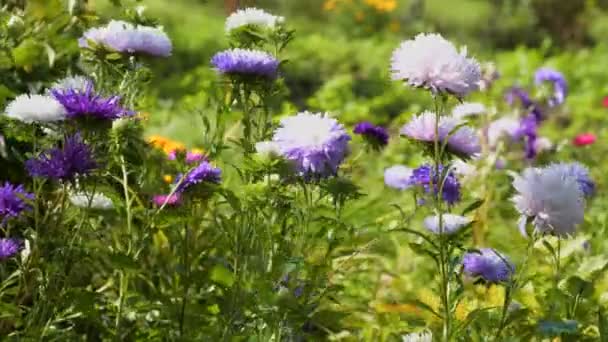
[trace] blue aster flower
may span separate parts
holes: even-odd
[[[67,118],[77,118],[88,117],[106,120],[113,120],[127,116],[134,115],[134,112],[123,108],[120,103],[122,97],[118,96],[103,97],[95,92],[92,81],[87,81],[84,87],[76,87],[72,88],[58,87],[51,90],[52,96],[63,105],[67,113]]]
[[[385,128],[378,126],[374,125],[369,122],[365,121],[357,124],[354,128],[353,132],[362,136],[372,147],[376,149],[380,149],[388,144],[389,136]]]
[[[555,169],[562,173],[564,177],[569,177],[574,178],[577,182],[580,189],[582,193],[585,197],[590,197],[594,194],[595,190],[595,182],[591,179],[588,168],[581,164],[577,162],[573,162],[571,163],[558,163],[550,165],[548,169]]]
[[[33,177],[40,177],[58,180],[70,180],[79,175],[86,175],[98,166],[93,158],[91,148],[83,142],[79,134],[65,138],[63,146],[50,149],[31,159],[26,162],[26,167],[29,173]]]
[[[212,57],[211,63],[219,73],[228,75],[247,76],[260,77],[270,79],[276,78],[280,62],[273,56],[263,51],[243,49],[233,49],[224,51],[218,53]]]
[[[204,160],[196,167],[192,170],[182,177],[177,178],[182,180],[177,189],[177,192],[183,192],[189,188],[197,184],[204,183],[213,183],[217,184],[221,182],[221,170],[212,166],[208,161]]]
[[[509,90],[505,96],[505,99],[510,105],[514,105],[516,101],[519,101],[524,109],[528,110],[536,119],[539,122],[543,120],[543,115],[542,111],[540,107],[536,102],[532,100],[528,92],[521,88],[517,87],[514,87]]]
[[[34,195],[26,191],[22,185],[13,185],[7,182],[2,186],[0,188],[0,215],[1,223],[5,223],[10,218],[18,217],[23,211],[32,209],[31,207],[27,202],[34,199]]]
[[[89,48],[89,40],[98,45],[104,46],[112,50],[126,54],[134,54],[161,57],[167,57],[171,55],[172,49],[172,43],[168,36],[160,29],[155,27],[136,25],[127,22],[112,20],[106,26],[88,29],[79,40],[79,46],[83,48]]]
[[[422,186],[427,193],[432,191],[436,194],[438,194],[442,183],[443,183],[441,194],[443,200],[450,205],[457,203],[461,199],[460,184],[458,180],[452,171],[449,171],[444,175],[442,164],[439,167],[439,175],[443,175],[445,180],[439,178],[436,174],[434,165],[425,164],[413,170],[410,180],[411,184]]]
[[[0,238],[0,261],[2,261],[12,257],[18,253],[22,249],[23,243],[21,240],[13,238]]]
[[[548,98],[548,104],[550,107],[554,107],[563,103],[567,94],[567,83],[563,74],[553,69],[547,68],[541,68],[536,71],[534,78],[535,82],[537,86],[542,84],[546,82],[550,82],[553,87],[553,92],[552,96]]]
[[[464,254],[462,262],[463,266],[463,272],[467,275],[471,277],[477,278],[488,283],[498,283],[508,281],[512,276],[515,270],[515,266],[511,263],[509,259],[492,248],[484,248],[478,251]]]

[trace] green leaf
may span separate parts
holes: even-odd
[[[590,280],[597,275],[597,273],[601,272],[607,268],[608,264],[608,258],[603,255],[598,255],[596,256],[590,257],[584,260],[578,268],[576,274],[582,278],[588,280]]]
[[[215,282],[226,287],[230,287],[233,285],[234,281],[233,273],[231,272],[225,267],[221,265],[215,265],[211,271],[210,275],[210,279]]]
[[[604,316],[603,311],[601,308],[598,312],[598,327],[600,335],[600,341],[603,342],[608,342],[608,322],[606,322],[606,318]]]
[[[125,254],[121,253],[114,253],[116,254],[112,254],[109,256],[111,264],[115,267],[115,268],[125,270],[134,270],[138,268],[139,266],[131,257]]]
[[[24,68],[30,68],[32,65],[39,64],[45,52],[43,45],[34,39],[28,38],[23,41],[16,47],[12,51],[13,58],[16,66]]]
[[[461,215],[463,215],[463,216],[477,209],[483,205],[485,201],[484,199],[478,199],[472,203],[463,210]]]

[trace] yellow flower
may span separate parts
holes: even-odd
[[[336,0],[327,0],[323,5],[323,10],[326,11],[331,11],[335,9],[337,2]]]
[[[163,179],[165,183],[169,184],[173,183],[174,178],[173,177],[172,175],[168,175],[168,174],[163,176]]]
[[[158,135],[152,135],[146,139],[148,143],[157,148],[162,150],[168,154],[177,151],[183,151],[186,149],[184,144],[176,141],[174,141],[169,138]]]

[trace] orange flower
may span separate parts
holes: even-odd
[[[184,144],[159,135],[152,135],[146,139],[148,143],[157,148],[162,150],[167,154],[178,151],[183,151],[186,149]]]
[[[173,183],[174,178],[173,177],[172,175],[168,175],[168,174],[163,176],[163,179],[165,183],[169,184]]]

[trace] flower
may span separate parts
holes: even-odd
[[[542,112],[539,106],[533,101],[531,99],[528,93],[524,90],[518,87],[512,87],[505,96],[505,99],[508,104],[513,105],[518,99],[524,109],[529,110],[531,114],[533,114],[537,121],[542,121],[543,117]]]
[[[183,177],[182,176],[176,192],[182,192],[195,185],[201,183],[221,183],[221,170],[212,166],[208,161],[204,160],[199,165],[189,172]]]
[[[357,124],[353,131],[355,134],[359,134],[363,136],[373,147],[378,148],[384,147],[388,144],[389,136],[387,132],[384,128],[380,126],[376,126],[369,122],[365,121]]]
[[[474,164],[465,162],[465,161],[458,159],[457,159],[452,162],[451,167],[455,174],[462,177],[471,178],[475,177],[477,174],[477,168]],[[475,156],[476,159],[479,156]]]
[[[491,122],[487,129],[487,133],[488,143],[490,147],[496,147],[501,138],[506,135],[512,138],[517,137],[519,132],[520,126],[520,122],[517,118],[511,117],[505,117],[498,119]]]
[[[484,104],[480,103],[470,103],[466,102],[455,106],[452,110],[452,117],[460,119],[470,116],[482,114],[487,112],[487,109]]]
[[[255,8],[244,8],[246,9],[241,9],[234,12],[226,19],[225,28],[227,33],[237,28],[244,26],[251,25],[269,28],[273,28],[284,21],[284,18],[280,16],[276,16],[268,13],[263,10]]]
[[[527,159],[531,159],[535,158],[538,153],[537,145],[538,133],[538,126],[539,122],[533,114],[529,114],[529,115],[521,119],[520,123],[520,127],[514,136],[521,138],[525,138],[525,151]]]
[[[488,283],[498,283],[508,281],[515,271],[515,267],[508,258],[491,248],[483,248],[478,251],[466,253],[463,257],[462,263],[464,273],[471,277],[479,278]]]
[[[583,221],[584,215],[584,206],[583,195],[578,182],[574,177],[568,176],[559,168],[526,168],[521,175],[514,174],[513,185],[517,193],[512,199],[517,210],[520,214],[519,227],[522,235],[526,236],[526,223],[531,220],[537,232],[554,234],[560,236],[572,235],[575,231],[577,225]]]
[[[576,146],[584,146],[589,145],[595,143],[596,139],[596,136],[592,133],[584,133],[577,135],[573,140],[573,144]]]
[[[108,210],[113,209],[114,207],[112,200],[103,194],[101,193],[93,193],[78,192],[70,194],[69,200],[74,206],[87,209]]]
[[[608,108],[608,96],[605,96],[602,101],[602,104],[604,108]]]
[[[85,48],[89,48],[89,41],[93,41],[96,45],[101,45],[119,52],[129,54],[139,54],[162,57],[167,57],[171,55],[172,47],[172,43],[166,34],[161,29],[147,26],[135,26],[128,22],[112,20],[105,26],[87,30],[79,40],[80,47]]]
[[[298,174],[302,176],[317,176],[324,177],[335,174],[339,166],[347,155],[350,138],[345,129],[338,121],[330,117],[325,113],[312,113],[305,111],[281,120],[280,126],[275,132],[272,140],[278,145],[281,156],[293,164]]]
[[[258,154],[262,156],[276,156],[280,155],[280,149],[278,144],[272,141],[260,141],[262,142],[257,142],[255,145],[255,149]]]
[[[43,152],[35,158],[29,159],[26,163],[26,167],[30,175],[34,177],[44,177],[57,180],[68,180],[72,179],[77,175],[85,175],[98,166],[93,158],[91,148],[83,142],[79,134],[65,138],[62,148],[53,148]]]
[[[220,52],[212,56],[211,63],[219,74],[247,76],[255,76],[270,79],[276,78],[280,62],[273,56],[266,52],[257,50],[241,49],[236,48]]]
[[[425,332],[415,333],[411,333],[402,336],[402,342],[432,342],[433,340],[432,334],[431,332],[423,331]]]
[[[83,76],[71,76],[62,79],[56,82],[52,85],[51,90],[63,90],[63,91],[67,90],[72,89],[80,91],[86,91],[87,88],[92,81],[88,78]]]
[[[168,155],[174,154],[178,151],[185,151],[186,149],[184,144],[166,137],[158,135],[152,135],[147,138],[146,141],[156,148],[161,149]]]
[[[553,94],[548,100],[548,106],[553,107],[561,104],[564,102],[567,91],[567,84],[563,74],[555,70],[548,68],[541,68],[536,71],[534,78],[536,86],[546,82],[551,82],[553,85]]]
[[[595,191],[595,184],[591,178],[589,172],[588,168],[581,164],[577,162],[572,162],[570,163],[555,163],[548,166],[548,169],[554,169],[562,173],[563,177],[570,177],[574,178],[577,182],[581,191],[585,197],[589,197],[593,195]]]
[[[459,52],[451,43],[438,34],[426,34],[420,33],[412,40],[405,41],[393,52],[391,63],[392,79],[405,81],[410,86],[429,89],[434,93],[446,92],[462,98],[472,91],[477,90],[481,77],[480,65],[472,58],[468,58],[465,47]]]
[[[460,185],[458,180],[450,169],[444,176],[443,170],[443,166],[439,164],[439,175],[445,177],[441,180],[436,176],[435,167],[428,164],[425,164],[413,170],[410,179],[411,184],[422,186],[427,193],[431,191],[431,184],[435,194],[438,194],[441,188],[441,195],[444,201],[449,204],[452,205],[459,201],[461,197],[460,190]],[[441,184],[444,187],[440,188]]]
[[[22,246],[22,241],[14,238],[0,238],[0,260],[5,260],[17,254],[21,250]]]
[[[5,223],[10,218],[18,217],[23,211],[32,209],[31,207],[27,202],[34,199],[34,195],[25,191],[23,185],[18,185],[16,186],[6,181],[3,186],[0,186],[0,219],[2,219],[1,223]]]
[[[203,160],[207,158],[206,157],[203,151],[199,149],[193,149],[191,150],[186,152],[185,161],[188,164],[192,164]],[[168,159],[171,160],[176,160],[177,158],[177,152],[182,150],[178,149],[173,149],[175,150],[171,150],[168,154]]]
[[[438,126],[439,142],[443,143],[447,137],[447,150],[460,156],[468,157],[481,151],[477,134],[468,126],[462,126],[455,128],[461,124],[460,120],[449,116],[440,116]],[[414,140],[430,143],[434,142],[436,138],[435,134],[436,127],[437,113],[426,111],[413,117],[410,122],[403,126],[400,133]]]
[[[8,117],[27,123],[46,123],[64,120],[66,115],[66,111],[62,104],[52,97],[44,95],[32,95],[24,94],[17,97],[7,105],[5,112]]]
[[[120,104],[121,96],[113,96],[105,98],[95,93],[93,83],[88,81],[82,90],[81,86],[74,88],[56,88],[51,90],[52,96],[63,105],[67,113],[67,118],[72,118],[91,117],[106,120],[113,120],[128,116],[134,115],[134,112],[124,109]]]
[[[397,165],[387,168],[384,172],[384,181],[386,185],[394,189],[403,190],[410,187],[412,185],[410,182],[413,170],[405,166],[401,165]]]
[[[178,206],[181,202],[181,198],[179,194],[175,193],[176,194],[168,195],[155,195],[153,198],[153,202],[155,205],[160,207],[164,205],[169,206]]]
[[[439,216],[437,215],[426,217],[424,220],[424,226],[430,231],[436,234],[441,234],[441,233],[450,235],[457,232],[461,228],[472,222],[469,218],[463,216],[451,214],[441,214],[441,228],[440,223]]]

